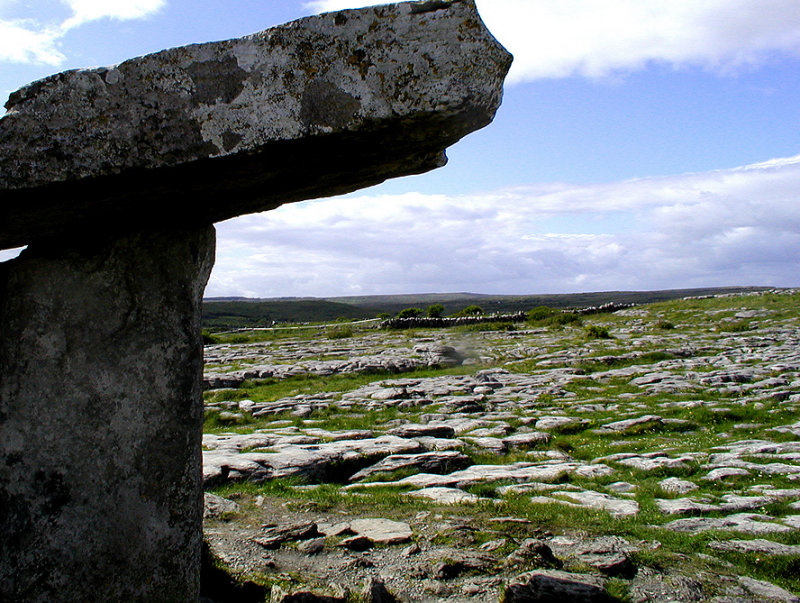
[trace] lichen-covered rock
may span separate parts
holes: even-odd
[[[565,601],[607,603],[611,603],[612,599],[606,592],[604,586],[604,580],[595,576],[583,574],[576,574],[555,570],[539,570],[520,575],[507,585],[504,595],[501,599],[502,603],[513,603]]]
[[[200,301],[213,261],[213,227],[137,235],[106,244],[87,244],[83,248],[31,247],[15,260],[0,265],[0,532],[0,601],[190,601],[198,599],[203,501],[201,489],[202,343],[200,332]]]
[[[283,203],[347,192],[397,176],[419,173],[444,165],[444,149],[472,131],[489,124],[501,101],[503,80],[512,59],[483,26],[472,0],[445,0],[434,2],[408,2],[310,17],[240,39],[176,48],[127,61],[114,67],[64,72],[35,82],[10,95],[0,126],[0,249],[68,233],[74,237],[91,215],[93,227],[136,229],[151,222],[210,223],[245,213],[274,208]]]

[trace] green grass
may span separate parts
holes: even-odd
[[[700,488],[684,496],[718,503],[725,494],[755,495],[752,486],[768,484],[778,488],[798,488],[798,483],[783,476],[758,473],[717,482],[705,481],[707,454],[724,451],[711,449],[738,440],[798,441],[798,436],[769,430],[800,420],[799,405],[767,398],[755,403],[729,383],[715,389],[697,381],[707,372],[724,370],[725,364],[702,364],[724,350],[740,350],[771,334],[776,327],[800,328],[799,295],[766,295],[664,302],[638,308],[635,315],[592,315],[586,329],[579,323],[547,324],[554,312],[533,317],[537,328],[508,335],[454,328],[450,334],[476,345],[490,346],[497,365],[514,372],[544,376],[555,367],[581,373],[551,389],[549,381],[533,393],[539,396],[529,408],[517,410],[502,419],[515,429],[542,413],[590,418],[592,424],[573,433],[561,433],[537,450],[563,451],[582,463],[618,453],[661,452],[673,458],[693,451],[704,454],[680,467],[644,472],[608,460],[615,473],[597,478],[564,477],[558,486],[566,488],[573,486],[613,494],[609,486],[618,480],[633,483],[640,512],[636,517],[614,517],[605,512],[567,506],[559,503],[537,504],[531,501],[532,494],[498,494],[502,482],[482,483],[466,489],[491,501],[479,504],[446,506],[406,495],[410,487],[361,487],[345,491],[333,483],[300,490],[298,480],[275,480],[259,484],[229,484],[215,491],[243,502],[243,516],[258,512],[251,503],[258,495],[293,508],[320,510],[327,513],[380,516],[407,521],[421,511],[430,511],[432,527],[449,519],[468,523],[473,529],[464,534],[422,529],[419,536],[443,545],[477,546],[489,540],[508,538],[502,554],[510,554],[522,539],[544,532],[597,536],[613,534],[637,543],[658,543],[658,548],[645,545],[633,557],[636,564],[688,575],[694,572],[752,576],[800,593],[800,559],[796,556],[769,558],[716,551],[707,545],[715,540],[747,537],[734,532],[676,533],[663,526],[680,516],[664,516],[657,508],[656,499],[681,497],[663,492],[658,483],[666,477],[678,477],[695,482]],[[472,373],[479,366],[401,374],[313,376],[245,383],[241,389],[206,393],[206,402],[249,399],[264,403],[303,394],[333,394],[326,406],[303,418],[285,414],[256,420],[245,414],[244,425],[227,424],[211,412],[207,431],[249,431],[287,425],[335,430],[370,429],[380,434],[397,420],[422,421],[436,415],[438,403],[412,408],[387,407],[369,411],[362,407],[346,408],[340,394],[374,382],[396,378],[421,378]],[[656,370],[659,362],[677,365],[684,358],[693,363],[680,374],[697,373],[689,390],[655,394],[629,383],[636,376]],[[686,421],[619,435],[594,433],[594,429],[604,423],[647,414]],[[534,457],[521,449],[499,454],[464,447],[475,464],[507,464],[532,461]],[[439,336],[435,330],[421,329],[385,337],[405,347]],[[785,501],[773,502],[753,511],[778,518],[798,513]],[[615,579],[608,582],[608,593],[620,601],[630,600],[629,582]],[[788,544],[800,544],[800,530],[770,535],[766,538]],[[413,468],[375,476],[368,481],[396,480],[417,472]],[[491,523],[490,517],[511,516],[531,521],[529,525]],[[767,313],[754,319],[734,318],[744,308]],[[325,340],[335,325],[314,330],[314,336]],[[605,409],[587,414],[577,409],[589,403]],[[616,338],[589,335],[592,326]],[[631,368],[615,376],[599,375],[609,370]],[[734,428],[742,423],[759,425],[745,430]],[[771,372],[774,377],[792,370],[782,369]],[[756,462],[771,462],[762,458],[744,458]],[[714,511],[709,517],[725,515]]]

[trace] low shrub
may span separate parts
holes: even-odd
[[[215,336],[207,329],[202,329],[202,339],[204,345],[210,345],[214,344],[219,343],[219,339]]]
[[[411,308],[406,308],[402,310],[397,314],[397,318],[413,318],[421,316],[425,313],[421,308],[413,307],[409,307]]]
[[[479,315],[484,314],[484,310],[480,306],[476,305],[469,305],[461,310],[455,314],[456,317],[471,316]]]
[[[535,323],[543,321],[555,315],[559,314],[559,311],[549,307],[545,306],[539,306],[532,309],[527,313],[527,318],[528,322]]]
[[[586,337],[590,339],[611,339],[612,337],[607,328],[602,326],[596,325],[590,325],[585,328]]]
[[[332,340],[349,338],[353,336],[353,330],[351,326],[347,325],[343,325],[329,328],[326,334],[328,339]]]
[[[427,307],[426,316],[432,318],[437,318],[441,317],[444,312],[445,308],[442,304],[433,304]]]

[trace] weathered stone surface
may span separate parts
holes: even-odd
[[[490,554],[472,551],[453,550],[452,553],[447,555],[447,560],[436,563],[432,572],[435,578],[439,580],[450,580],[466,572],[483,573],[487,573],[497,564],[497,560]]]
[[[579,601],[587,603],[611,603],[612,599],[605,591],[603,580],[594,576],[579,574],[574,574],[557,570],[540,570],[521,575],[507,585],[503,598],[501,603],[517,603],[561,601]]]
[[[239,512],[240,506],[234,501],[206,492],[204,495],[204,518],[215,518],[226,514]]]
[[[389,430],[387,434],[403,438],[427,437],[450,438],[456,434],[453,428],[444,424],[435,424],[421,425],[408,423]]]
[[[709,543],[709,547],[716,550],[749,553],[758,553],[772,556],[791,555],[800,555],[800,546],[794,545],[788,545],[772,541],[761,539],[755,539],[751,540],[734,540],[714,542]]]
[[[468,467],[472,464],[471,459],[462,453],[455,451],[435,451],[411,455],[391,455],[351,476],[348,481],[359,481],[380,473],[389,473],[401,469],[415,469],[428,473],[447,473]]]
[[[692,518],[680,519],[664,524],[665,528],[680,532],[699,532],[711,530],[727,530],[755,534],[780,533],[789,532],[793,529],[785,525],[770,522],[771,517],[756,514],[738,513],[722,518]]]
[[[567,491],[557,491],[552,494],[565,498],[570,502],[578,506],[605,511],[616,517],[622,517],[636,515],[639,510],[639,504],[635,501],[616,498],[606,494],[590,490],[573,492]],[[546,502],[562,502],[557,499],[547,499]]]
[[[537,429],[559,433],[570,433],[579,431],[587,427],[591,421],[575,417],[557,416],[549,416],[538,419],[535,425]]]
[[[662,425],[663,420],[660,416],[650,415],[646,415],[640,417],[612,422],[602,426],[595,430],[599,433],[618,433],[622,434],[637,433],[658,428]]]
[[[348,477],[362,468],[366,464],[377,461],[392,454],[421,452],[421,446],[415,441],[387,435],[376,438],[361,440],[345,440],[315,444],[285,445],[272,452],[252,452],[242,453],[230,448],[221,448],[205,451],[203,455],[203,469],[204,483],[208,486],[218,485],[227,481],[247,481],[258,482],[274,478],[298,477],[311,481],[323,480],[338,476]],[[240,438],[248,442],[250,437],[230,435],[230,442]]]
[[[800,603],[800,597],[797,596],[771,583],[742,576],[739,580],[740,585],[760,601],[768,601],[788,603]]]
[[[636,568],[627,555],[637,549],[626,541],[618,537],[612,536],[585,539],[561,536],[550,540],[549,544],[554,554],[561,558],[568,559],[593,568],[608,576],[630,578],[636,574]]]
[[[697,490],[700,487],[690,481],[681,479],[676,477],[670,477],[659,482],[659,487],[665,492],[673,494],[685,494],[691,491]]]
[[[93,216],[92,228],[137,229],[158,215],[161,222],[208,224],[246,213],[274,208],[287,202],[337,194],[376,184],[390,177],[419,173],[444,165],[444,149],[472,131],[489,124],[501,100],[503,79],[512,59],[481,24],[473,0],[445,0],[434,2],[403,3],[310,17],[240,39],[176,48],[127,61],[114,67],[65,72],[28,85],[10,96],[7,115],[0,121],[0,224],[0,249],[58,236],[74,236],[86,228],[86,215]]]
[[[481,498],[474,494],[466,492],[457,488],[437,486],[419,489],[421,490],[409,492],[407,496],[429,499],[438,503],[445,504],[471,504],[479,502]]]
[[[310,521],[283,525],[272,525],[263,527],[263,534],[253,538],[254,542],[267,549],[276,548],[286,542],[297,540],[309,540],[320,536],[316,523]]]
[[[403,522],[399,522],[381,518],[363,518],[354,520],[349,523],[349,530],[360,536],[364,537],[376,544],[397,544],[406,542],[410,540],[412,536],[412,531],[409,525]]]
[[[200,334],[200,302],[213,259],[213,229],[201,229],[133,236],[93,247],[31,247],[16,260],[0,265],[0,534],[0,599],[22,601],[155,600],[194,600],[198,594],[203,504],[201,487],[202,345]]]

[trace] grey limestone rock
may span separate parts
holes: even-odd
[[[465,468],[473,463],[467,455],[457,451],[431,451],[417,454],[391,455],[353,475],[348,480],[352,482],[362,480],[374,475],[382,473],[389,473],[401,469],[415,469],[429,473],[448,473],[452,471]]]
[[[800,555],[800,546],[794,545],[788,545],[772,541],[761,539],[755,539],[751,540],[733,540],[713,542],[709,543],[709,547],[716,550],[749,553],[758,553],[772,556],[793,555]]]
[[[231,500],[206,492],[204,495],[204,518],[215,518],[230,513],[235,513],[239,511],[240,507],[237,503]]]
[[[511,603],[563,601],[579,601],[587,603],[610,603],[613,599],[606,593],[603,580],[594,576],[582,574],[575,574],[557,570],[540,570],[520,575],[507,585],[503,598],[501,603]]]
[[[665,528],[680,532],[699,532],[711,530],[727,530],[755,534],[780,533],[791,532],[792,528],[785,525],[770,522],[771,517],[756,514],[738,513],[722,518],[710,518],[704,517],[680,519],[664,524]]]
[[[357,535],[368,539],[375,544],[380,544],[387,545],[404,543],[409,541],[412,536],[412,531],[409,525],[403,522],[399,522],[381,518],[363,518],[354,520],[349,523],[349,530]]]
[[[691,491],[694,491],[700,487],[690,481],[674,477],[670,477],[659,482],[659,487],[665,492],[673,494],[685,494]]]
[[[317,528],[317,524],[310,521],[274,526],[268,526],[264,527],[263,533],[252,538],[253,542],[268,549],[276,548],[287,542],[301,540],[308,540],[317,538],[321,535]]]
[[[111,230],[141,228],[157,215],[160,222],[208,224],[242,214],[275,208],[283,203],[343,193],[379,183],[387,178],[424,172],[445,164],[444,149],[470,132],[489,124],[502,98],[502,82],[512,59],[483,26],[472,0],[447,0],[434,3],[410,2],[314,16],[239,39],[176,48],[130,60],[113,67],[65,72],[33,83],[11,94],[0,124],[0,223],[0,248],[20,246],[36,240],[74,234],[84,228],[87,216]]]
[[[742,576],[739,580],[740,585],[760,601],[768,601],[788,603],[800,603],[800,597],[797,596],[771,583]]]
[[[213,228],[134,235],[108,244],[87,244],[85,248],[31,247],[16,259],[0,266],[0,534],[0,599],[20,601],[153,600],[194,600],[199,587],[202,515],[201,444],[202,417],[200,303],[213,258]]]
[[[622,434],[633,433],[637,433],[642,431],[656,429],[662,425],[662,418],[654,415],[646,415],[640,417],[613,422],[602,426],[596,430],[599,433],[618,433]]]
[[[466,492],[457,488],[438,486],[424,488],[408,493],[409,496],[429,499],[441,504],[467,504],[476,503],[483,499],[474,494]]]

